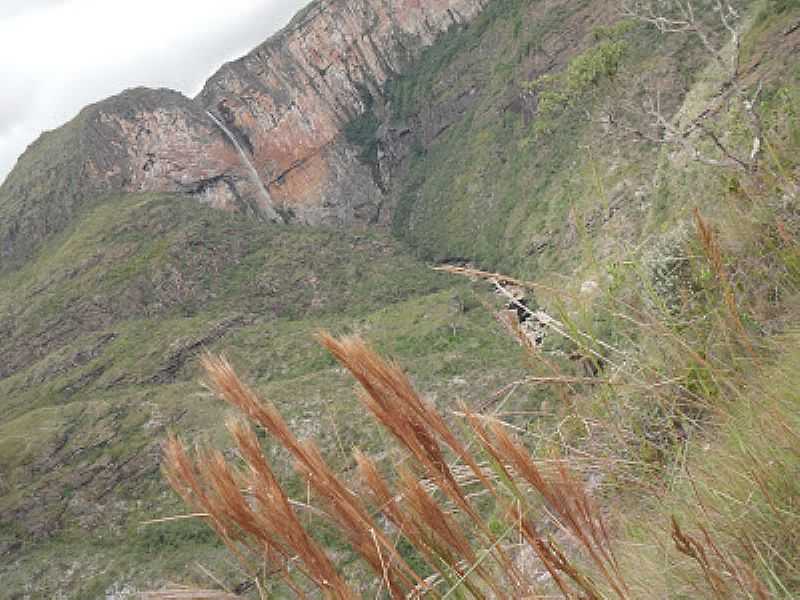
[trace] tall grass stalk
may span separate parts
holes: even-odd
[[[540,420],[554,425],[538,442],[503,414],[489,416],[464,405],[443,414],[425,399],[399,365],[380,356],[361,337],[318,334],[319,341],[358,382],[357,398],[378,424],[390,433],[400,452],[397,464],[379,463],[356,448],[354,477],[335,473],[316,444],[296,437],[275,406],[246,385],[226,359],[208,354],[201,360],[210,389],[249,419],[227,422],[240,459],[231,463],[217,450],[189,449],[174,435],[165,444],[164,469],[168,480],[196,514],[201,514],[264,591],[278,583],[295,597],[350,599],[366,597],[476,599],[548,597],[633,600],[686,594],[714,598],[783,598],[800,589],[800,576],[793,560],[800,520],[797,483],[798,445],[797,394],[788,387],[759,387],[775,372],[789,382],[799,378],[800,350],[776,362],[796,360],[798,368],[772,370],[777,357],[766,339],[753,343],[760,304],[736,283],[745,269],[764,265],[726,254],[723,236],[696,210],[693,217],[700,249],[688,262],[678,303],[649,302],[648,295],[661,292],[646,284],[599,298],[588,313],[579,294],[474,269],[446,267],[450,272],[485,280],[509,298],[508,284],[532,289],[561,309],[556,320],[543,311],[532,312],[568,350],[595,360],[595,376],[574,376],[565,351],[545,353],[510,317],[498,319],[521,342],[533,374],[508,386],[552,386],[562,402],[551,411],[539,410]],[[291,481],[268,462],[253,427],[261,428],[293,461],[296,478],[310,491],[302,504],[287,493]],[[795,232],[779,226],[770,235],[779,240],[781,254],[765,257],[768,272],[781,272],[787,285],[794,285],[789,262],[782,272],[776,262],[796,256]],[[591,317],[613,323],[614,340],[595,330]],[[648,533],[638,537],[626,529],[633,522]],[[589,488],[581,479],[586,472],[595,478]],[[646,270],[633,268],[629,275],[640,277]],[[491,402],[506,396],[508,385]],[[574,319],[574,304],[584,313]],[[632,505],[632,516],[620,507]]]

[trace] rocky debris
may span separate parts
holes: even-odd
[[[511,321],[516,329],[523,334],[532,348],[539,348],[543,343],[547,333],[547,320],[541,318],[542,313],[531,308],[532,299],[528,298],[525,290],[517,286],[504,285],[503,282],[494,282],[494,292],[504,297],[507,302],[505,306],[508,316],[504,321],[507,322]]]
[[[116,583],[104,591],[105,600],[129,600],[142,596],[141,592],[128,584]]]
[[[530,240],[525,251],[528,256],[536,256],[543,253],[547,249],[553,246],[555,235],[550,232],[544,232],[544,234],[536,236]]]
[[[493,281],[494,292],[503,297],[506,302],[503,313],[499,320],[507,325],[516,336],[525,336],[520,342],[527,345],[532,349],[541,349],[550,328],[554,329],[559,334],[564,335],[564,325],[555,320],[545,312],[536,308],[533,299],[528,297],[526,290],[518,286],[508,284],[502,281]],[[593,352],[577,349],[566,354],[559,350],[554,353],[565,357],[577,365],[580,375],[588,379],[598,377],[605,366],[605,362],[601,356]],[[598,293],[599,287],[597,283],[591,280],[587,280],[582,284],[581,291],[582,295],[593,295]]]
[[[247,319],[242,316],[236,316],[225,320],[214,326],[211,330],[201,337],[177,340],[171,345],[171,350],[166,362],[157,372],[142,383],[155,384],[163,384],[172,382],[176,379],[177,375],[187,362],[198,354],[205,347],[220,339],[232,329],[246,323]]]
[[[600,289],[599,285],[596,281],[592,280],[586,280],[581,284],[580,293],[581,295],[590,297],[594,296],[599,293]]]

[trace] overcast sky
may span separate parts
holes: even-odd
[[[0,0],[0,183],[4,179],[21,153],[43,131],[55,128],[73,117],[84,106],[134,86],[168,87],[192,96],[199,92],[205,79],[223,63],[244,54],[285,24],[307,0]]]

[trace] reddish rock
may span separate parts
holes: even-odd
[[[120,111],[116,102],[98,111],[98,126],[114,159],[101,166],[89,160],[86,172],[113,187],[131,191],[180,191],[195,194],[203,201],[224,209],[248,209],[270,217],[291,219],[310,224],[368,222],[375,219],[383,196],[370,167],[359,161],[360,148],[352,147],[341,133],[346,124],[365,111],[368,96],[380,97],[385,81],[451,25],[466,22],[481,10],[486,0],[362,0],[358,1],[324,0],[312,4],[287,27],[240,60],[224,65],[208,82],[194,103],[176,94],[154,105],[140,99],[147,92],[139,89],[135,104]],[[123,95],[120,102],[131,102]]]
[[[382,196],[369,167],[358,161],[359,149],[348,144],[341,133],[344,126],[366,109],[365,95],[379,96],[387,80],[452,25],[466,22],[482,10],[487,0],[363,0],[349,1],[331,0],[314,3],[285,29],[246,56],[221,68],[208,82],[197,99],[225,122],[252,154],[254,165],[275,204],[306,223],[339,223],[374,219]]]

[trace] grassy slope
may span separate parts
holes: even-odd
[[[624,532],[619,544],[631,583],[640,597],[714,597],[697,565],[671,548],[668,529],[673,516],[686,531],[700,539],[704,527],[730,563],[738,565],[732,572],[726,571],[712,553],[711,567],[722,573],[726,592],[733,597],[754,597],[738,587],[732,577],[752,571],[763,584],[765,590],[775,598],[794,598],[800,589],[800,579],[795,558],[800,550],[800,519],[798,515],[800,488],[797,446],[800,432],[800,397],[797,392],[800,339],[794,333],[775,339],[781,352],[771,363],[751,373],[747,381],[748,391],[740,395],[726,397],[712,426],[696,432],[682,449],[660,494],[639,494],[627,499],[615,512]]]
[[[711,561],[732,597],[754,592],[740,589],[735,578],[757,577],[774,597],[795,597],[798,592],[797,551],[797,395],[793,390],[798,337],[768,335],[797,329],[797,212],[800,76],[796,63],[798,4],[790,2],[750,3],[742,45],[743,82],[751,93],[762,84],[758,110],[769,146],[754,174],[696,164],[674,145],[661,150],[613,137],[606,127],[589,123],[582,111],[597,116],[604,103],[628,100],[627,87],[649,68],[674,85],[671,109],[691,118],[703,107],[722,77],[713,66],[697,71],[697,47],[648,37],[652,32],[633,30],[624,35],[627,51],[615,76],[592,87],[542,133],[536,123],[507,126],[497,98],[511,84],[487,77],[494,89],[465,120],[447,130],[411,167],[408,187],[400,192],[400,233],[430,256],[461,256],[537,279],[540,302],[566,322],[571,333],[588,332],[589,346],[607,355],[609,347],[594,345],[597,338],[619,350],[609,355],[617,362],[609,371],[621,386],[575,392],[569,410],[562,405],[540,421],[531,442],[543,456],[569,454],[579,468],[599,469],[602,483],[597,493],[621,527],[620,542],[633,597],[715,597],[696,562],[676,552],[668,531],[672,514],[699,540],[705,526],[725,558],[739,567],[733,573],[714,556]],[[739,103],[715,113],[709,123],[728,147],[745,158],[751,150],[753,132]],[[716,233],[735,310],[724,300],[719,275],[707,262],[692,226],[691,208],[698,206]],[[496,18],[498,56],[513,56],[515,12]],[[463,58],[458,55],[429,80],[450,82]],[[580,297],[581,282],[590,277],[600,283],[600,298]],[[712,158],[715,150],[707,140],[696,144]],[[541,235],[550,241],[537,251]],[[685,399],[694,393],[701,406]],[[680,383],[663,391],[664,382]],[[434,51],[425,57],[435,64]]]
[[[0,269],[5,270],[11,260],[18,264],[17,258],[8,255],[19,247],[24,248],[22,254],[28,254],[32,246],[43,238],[47,232],[59,228],[82,195],[80,176],[83,146],[82,134],[87,117],[87,110],[62,127],[44,134],[26,150],[0,188],[0,238],[3,242]],[[44,206],[49,206],[52,212],[47,220],[41,216],[49,211]]]
[[[132,195],[109,198],[48,244],[35,259],[0,283],[0,318],[8,335],[2,342],[7,376],[0,381],[0,504],[2,549],[15,558],[3,566],[4,596],[32,584],[40,595],[66,589],[82,598],[99,596],[115,580],[135,581],[163,574],[179,574],[196,552],[212,556],[218,549],[213,539],[193,524],[184,523],[138,528],[140,520],[182,511],[165,488],[158,470],[158,444],[169,427],[225,442],[219,424],[225,409],[197,386],[196,356],[204,348],[227,351],[263,391],[273,397],[302,431],[322,438],[323,445],[341,464],[354,444],[375,450],[383,443],[355,405],[350,386],[311,337],[318,328],[362,332],[413,368],[430,394],[455,380],[472,382],[463,388],[463,398],[476,403],[520,369],[512,344],[477,303],[473,291],[429,270],[388,237],[372,233],[278,228],[204,208],[178,196]]]
[[[658,148],[611,139],[589,119],[602,119],[601,107],[637,100],[643,74],[654,73],[660,79],[665,110],[675,111],[707,57],[690,36],[662,37],[647,27],[613,28],[619,19],[616,2],[527,2],[519,0],[497,0],[470,28],[454,31],[423,55],[408,73],[388,86],[395,121],[423,123],[416,149],[393,192],[396,204],[395,231],[428,258],[465,257],[490,268],[500,268],[527,276],[538,276],[550,269],[566,270],[598,253],[608,256],[620,250],[609,246],[616,239],[638,239],[646,220],[643,216],[656,203],[648,184],[660,158]],[[452,125],[433,137],[423,130],[432,107],[446,107],[474,94],[477,98]],[[580,72],[563,81],[557,78],[576,57],[583,57],[585,66],[597,67],[597,77],[582,81]],[[619,64],[593,64],[599,47],[610,40],[622,48]],[[545,116],[541,107],[543,89],[567,95]],[[555,77],[553,84],[536,86],[541,77]]]

